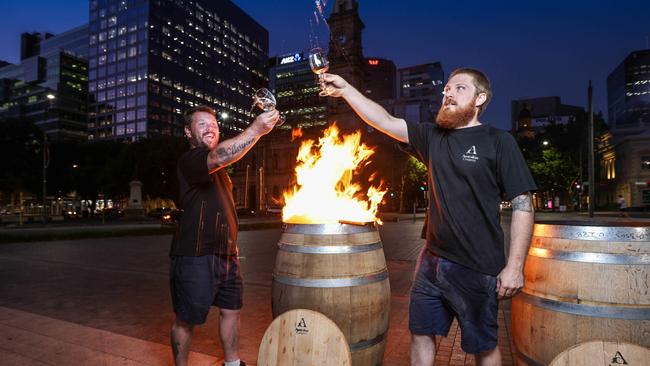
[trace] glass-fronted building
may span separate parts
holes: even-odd
[[[87,61],[84,57],[87,52],[88,26],[84,25],[55,36],[48,34],[43,35],[37,33],[21,35],[21,62],[0,67],[0,118],[27,119],[43,129],[50,140],[87,140],[87,101],[88,67]]]
[[[270,88],[277,100],[277,107],[286,119],[286,123],[277,129],[288,129],[294,127],[307,128],[326,125],[327,121],[326,115],[327,99],[319,96],[320,89],[315,75],[309,65],[307,52],[295,52],[290,54],[280,56],[271,59],[269,72],[270,80]]]
[[[88,125],[90,139],[108,139],[129,140],[166,135],[181,136],[183,128],[182,112],[189,107],[205,104],[214,107],[219,113],[221,130],[226,136],[243,130],[249,122],[250,116],[251,97],[255,89],[267,86],[268,32],[229,0],[206,1],[160,0],[90,0],[89,64],[89,85],[90,107]]]

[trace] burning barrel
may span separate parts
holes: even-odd
[[[650,269],[650,224],[615,222],[592,223],[571,221],[540,222],[535,225],[533,241],[526,261],[524,290],[512,300],[512,326],[513,338],[517,353],[518,364],[537,365],[548,365],[559,353],[577,344],[592,340],[624,342],[650,347],[650,290],[648,269]]]
[[[291,309],[309,309],[322,313],[336,323],[346,337],[352,353],[352,364],[356,366],[363,365],[381,365],[383,357],[389,322],[390,302],[390,290],[387,267],[379,234],[375,222],[362,225],[344,224],[284,224],[283,233],[278,244],[279,249],[273,274],[272,305],[274,318]]]

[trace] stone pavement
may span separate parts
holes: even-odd
[[[169,236],[150,236],[6,244],[0,246],[0,365],[172,365],[168,330],[173,320],[167,282]],[[242,311],[240,347],[242,357],[250,365],[256,365],[258,347],[264,332],[271,321],[271,274],[280,233],[278,229],[240,232],[241,258],[245,281],[244,307]],[[403,220],[399,222],[387,222],[380,230],[389,269],[392,295],[390,325],[384,361],[385,366],[405,366],[409,364],[408,295],[416,257],[423,243],[419,237],[422,221]],[[206,324],[196,329],[192,345],[192,365],[221,365],[223,355],[218,340],[218,312],[213,308]],[[460,350],[460,332],[455,323],[448,337],[438,339],[437,365],[473,365],[473,359]],[[510,302],[503,302],[499,313],[500,343],[505,365],[512,365],[512,349],[510,333]]]

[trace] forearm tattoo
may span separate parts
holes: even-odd
[[[513,211],[517,211],[532,212],[532,204],[531,197],[530,193],[525,193],[514,198],[511,202]]]
[[[234,143],[229,146],[217,148],[217,153],[219,157],[226,159],[237,154],[245,149],[254,142],[255,138],[251,138],[241,143]]]

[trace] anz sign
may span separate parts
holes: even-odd
[[[300,61],[304,58],[303,57],[301,53],[295,53],[295,54],[287,56],[282,57],[280,60],[280,65],[288,64]]]

